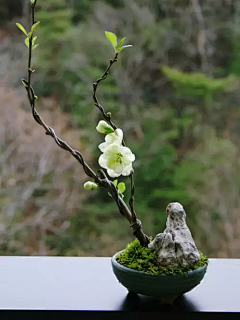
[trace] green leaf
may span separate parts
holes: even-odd
[[[105,133],[108,134],[115,132],[114,131],[114,129],[112,128],[105,128]]]
[[[37,44],[33,46],[32,49],[33,50],[34,50],[40,45],[38,44]]]
[[[33,24],[31,30],[28,34],[29,39],[33,34],[37,27],[40,23],[40,21],[37,21],[37,22]]]
[[[116,52],[117,41],[117,37],[114,33],[106,31],[105,30],[105,35],[108,40],[109,40],[113,47]]]
[[[121,193],[122,194],[126,189],[125,183],[123,182],[122,182],[118,184],[118,189],[119,193]]]
[[[118,181],[117,179],[113,181],[113,183],[115,186],[116,188]]]
[[[16,23],[16,25],[27,37],[28,35],[26,30],[20,23]]]
[[[32,45],[34,46],[35,43],[37,39],[37,36],[35,36],[32,40]]]
[[[118,45],[118,49],[117,47],[118,51],[122,46],[124,41],[125,41],[126,37],[125,37],[122,39],[121,40]]]
[[[35,0],[30,0],[31,4],[34,4],[35,2]]]
[[[126,46],[122,46],[118,51],[120,52],[124,49],[130,47],[132,47],[132,45],[124,45]]]
[[[40,21],[38,21],[32,25],[31,31],[34,32],[37,27],[40,23]]]
[[[29,40],[28,36],[25,40],[25,43],[28,48],[29,46]]]

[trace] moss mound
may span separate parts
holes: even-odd
[[[176,274],[183,274],[187,272],[208,264],[208,258],[199,251],[201,259],[197,263],[190,267],[160,267],[157,263],[157,257],[156,252],[149,248],[143,247],[140,244],[139,240],[135,239],[134,241],[128,244],[122,253],[117,256],[116,261],[122,265],[131,269],[148,273],[156,275],[161,274],[171,275]]]

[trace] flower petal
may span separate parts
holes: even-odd
[[[116,129],[114,132],[107,135],[106,134],[105,140],[106,142],[111,143],[116,143],[121,144],[122,142],[123,137],[123,133],[121,129]]]
[[[99,165],[102,167],[107,169],[107,157],[106,159],[105,154],[104,154],[100,155],[100,156],[98,160]]]
[[[107,169],[107,172],[109,176],[113,178],[118,177],[122,174],[115,173],[115,171],[110,169]]]
[[[131,161],[134,161],[135,160],[135,156],[130,149],[130,148],[123,146],[121,146],[121,153],[125,156]]]
[[[123,153],[121,151],[121,146],[118,144],[114,142],[115,143],[110,144],[105,151],[107,157],[109,157],[115,155],[119,153]]]
[[[99,133],[106,134],[114,132],[114,129],[105,121],[104,120],[100,120],[96,128],[96,129]]]
[[[97,147],[99,148],[101,152],[105,152],[105,151],[109,145],[108,143],[104,142],[102,143]]]
[[[119,128],[115,130],[115,133],[118,138],[118,139],[122,140],[123,138],[123,131]]]
[[[115,166],[114,170],[116,172],[114,173],[121,174],[124,169],[124,167],[123,162],[122,164],[117,164],[119,165]]]
[[[132,163],[135,159],[135,155],[132,153],[128,155],[128,158]]]
[[[129,176],[132,170],[133,170],[132,163],[131,163],[127,166],[125,166],[122,172],[122,175],[125,176]]]

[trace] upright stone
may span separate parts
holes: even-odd
[[[194,264],[200,260],[200,255],[193,239],[190,231],[186,223],[186,213],[182,205],[177,202],[173,202],[168,205],[166,209],[167,216],[166,228],[163,233],[157,234],[155,238],[148,246],[157,252],[159,265],[166,267],[166,266],[173,267],[180,266],[185,267],[190,266]]]

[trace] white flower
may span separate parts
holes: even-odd
[[[133,170],[132,166],[132,162],[135,160],[135,156],[128,147],[123,146],[117,143],[111,143],[107,148],[104,153],[100,156],[98,161],[100,166],[108,170],[107,171],[107,172],[110,177],[117,177],[121,175],[126,176],[130,175],[131,171]]]
[[[109,145],[113,144],[113,143],[121,145],[122,144],[123,136],[123,131],[120,129],[116,129],[113,133],[107,134],[105,137],[105,142],[101,143],[98,147],[101,151],[101,152],[105,152]]]
[[[114,132],[114,129],[105,121],[101,120],[101,122],[100,120],[97,126],[96,129],[99,133],[105,134],[109,134]]]
[[[90,181],[86,181],[88,182],[84,183],[84,188],[87,190],[94,190],[98,188],[98,185],[95,183]]]

